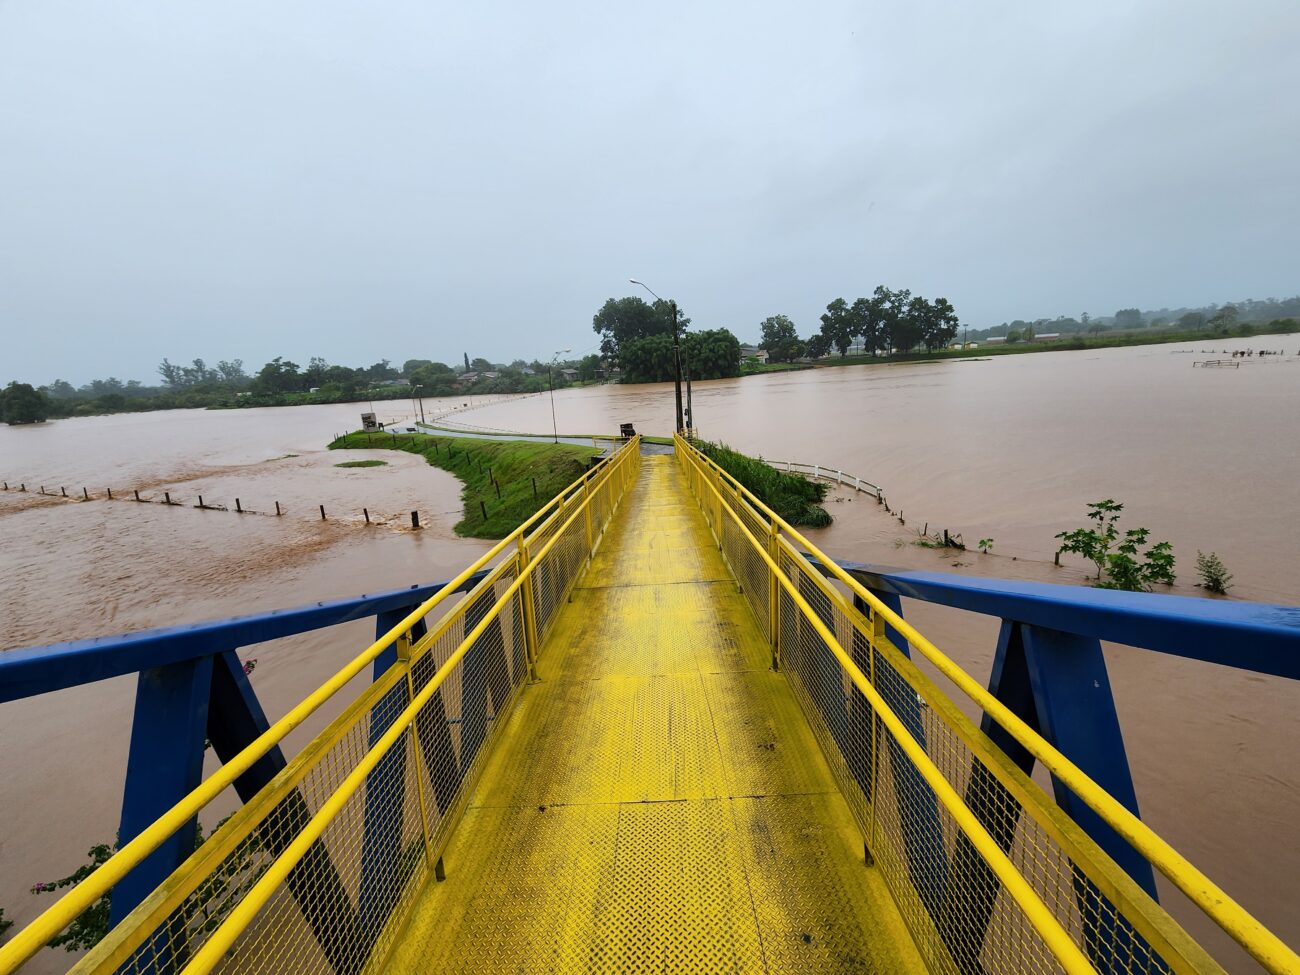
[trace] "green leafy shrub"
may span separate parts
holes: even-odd
[[[1201,586],[1211,592],[1224,595],[1231,586],[1232,575],[1227,571],[1225,566],[1216,553],[1212,552],[1207,556],[1198,550],[1196,563],[1196,567],[1201,579]]]
[[[740,453],[722,444],[699,441],[695,444],[700,450],[761,500],[779,516],[791,525],[809,527],[824,527],[832,524],[832,516],[821,506],[830,486],[796,474],[779,471],[763,461]]]
[[[978,542],[978,547],[983,554],[987,554],[992,550],[994,542],[994,538],[981,538]]]
[[[1120,536],[1117,524],[1124,505],[1111,499],[1088,504],[1088,517],[1095,522],[1095,527],[1087,527],[1056,534],[1061,543],[1057,553],[1074,553],[1092,561],[1097,570],[1096,585],[1100,588],[1118,589],[1132,591],[1150,591],[1151,585],[1156,583],[1173,584],[1175,561],[1171,544],[1163,541],[1152,545],[1144,554],[1141,550],[1147,543],[1151,531],[1145,528],[1128,529]]]

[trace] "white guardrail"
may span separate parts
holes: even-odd
[[[878,501],[883,502],[883,490],[880,486],[861,478],[838,469],[823,465],[789,461],[768,461],[769,465],[779,470],[794,473],[801,473],[816,479],[825,479],[840,485],[852,488],[861,493],[867,493],[875,497]]]

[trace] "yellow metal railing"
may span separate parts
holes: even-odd
[[[0,974],[15,971],[169,837],[225,792],[235,779],[392,646],[398,659],[267,785],[79,962],[73,971],[109,973],[330,970],[345,975],[381,970],[414,897],[431,876],[441,876],[441,854],[500,729],[530,674],[545,633],[598,545],[604,529],[640,468],[639,436],[627,442],[616,454],[573,484],[362,653],[0,950]],[[468,578],[490,564],[486,577],[440,616],[432,615]]]
[[[786,673],[859,822],[870,854],[880,867],[931,971],[962,973],[992,971],[1222,972],[1222,967],[1119,867],[885,636],[889,625],[998,723],[1271,973],[1300,973],[1299,957],[865,587],[836,565],[709,458],[678,436],[678,461],[751,607],[771,639],[774,662]],[[807,551],[830,570],[832,583],[800,552]],[[853,607],[854,596],[867,606],[865,614]]]

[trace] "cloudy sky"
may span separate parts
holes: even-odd
[[[1300,288],[1300,11],[1294,0],[1025,2],[684,3],[475,3],[195,0],[0,0],[0,379],[155,378],[158,360],[241,358],[253,368],[275,355],[356,364],[412,357],[548,358],[555,349],[594,350],[591,316],[606,297],[631,293],[630,276],[678,299],[698,326],[725,326],[748,339],[764,316],[785,312],[807,333],[830,298],[868,293],[878,283],[951,299],[966,324],[1295,294]]]

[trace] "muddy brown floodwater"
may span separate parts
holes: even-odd
[[[1144,525],[1175,544],[1181,594],[1195,594],[1195,552],[1216,550],[1235,575],[1234,597],[1299,604],[1300,454],[1292,443],[1300,414],[1300,338],[1283,336],[1165,346],[809,371],[694,384],[695,412],[702,434],[770,459],[823,463],[880,484],[905,526],[865,496],[840,490],[828,504],[837,521],[813,539],[833,555],[879,564],[1082,584],[1083,565],[1052,566],[1055,533],[1083,524],[1084,503],[1111,496],[1127,505],[1121,524]],[[347,470],[323,449],[333,435],[355,426],[362,405],[220,412],[188,411],[80,419],[0,431],[0,478],[100,498],[87,502],[0,492],[0,647],[9,648],[284,607],[450,577],[488,546],[451,533],[460,510],[458,481],[409,454],[375,451],[389,466]],[[1110,645],[1107,657],[1144,819],[1289,943],[1300,943],[1300,848],[1300,684]],[[119,812],[134,680],[121,679],[0,706],[0,905],[21,925],[49,901],[26,890],[75,869],[89,845],[111,838]],[[240,652],[259,661],[252,681],[273,720],[374,638],[370,624],[360,623]],[[673,426],[670,385],[565,389],[554,397],[561,432],[610,432],[626,421],[649,433]],[[904,601],[904,613],[978,678],[988,679],[998,621]],[[530,396],[495,402],[476,398],[446,419],[468,425],[543,434],[551,428],[549,401]],[[911,544],[924,525],[962,533],[972,551],[945,554]],[[1285,357],[1245,359],[1237,369],[1193,369],[1194,362],[1246,347],[1286,350]],[[117,495],[172,493],[186,508],[102,500],[107,486]],[[1166,902],[1193,933],[1219,944],[1194,912],[1168,892]],[[199,493],[209,503],[269,512],[279,500],[284,516],[194,510]],[[60,971],[67,956],[46,951],[29,970]],[[410,419],[410,404],[376,403],[381,418]],[[293,751],[323,725],[324,713],[289,739]],[[1228,955],[1233,972],[1257,970],[1249,960]],[[973,552],[980,537],[994,538],[994,555]],[[408,529],[411,509],[420,509],[424,532]],[[365,526],[361,508],[385,523]]]

